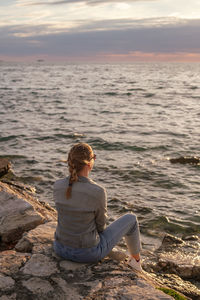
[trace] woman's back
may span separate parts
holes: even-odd
[[[92,247],[99,243],[99,238],[98,232],[100,232],[105,228],[106,218],[106,194],[104,189],[88,178],[80,176],[77,181],[73,185],[72,194],[70,198],[66,200],[66,191],[69,184],[69,177],[57,181],[54,185],[54,197],[56,208],[58,212],[58,223],[56,231],[56,239],[63,244],[73,247],[82,248]]]

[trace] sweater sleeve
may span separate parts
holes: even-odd
[[[95,219],[97,230],[98,232],[102,232],[106,227],[107,215],[107,195],[105,189],[102,188],[101,192],[98,199],[98,204],[97,208],[95,212]]]

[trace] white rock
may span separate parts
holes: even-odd
[[[124,284],[124,277],[120,277],[116,278],[116,277],[114,278],[109,278],[105,280],[104,285],[106,288],[114,288],[118,286],[120,286],[120,284]]]
[[[1,182],[0,183],[0,234],[2,242],[6,242],[15,241],[17,236],[23,232],[31,229],[44,222],[44,217],[39,213],[35,210],[31,203],[28,202],[22,194],[15,192],[7,185]]]
[[[28,274],[34,276],[49,276],[55,273],[57,273],[60,271],[57,269],[56,262],[53,261],[48,257],[42,254],[33,254],[31,258],[25,265],[21,270],[22,270],[24,274]]]
[[[52,242],[54,238],[54,235],[56,227],[56,222],[48,222],[46,223],[38,226],[34,229],[30,230],[28,233],[24,233],[23,236],[16,245],[15,248],[18,251],[23,252],[32,250],[32,253],[36,253],[43,252],[44,248],[48,245],[52,245]]]
[[[48,281],[35,277],[32,278],[28,280],[22,282],[23,286],[25,287],[34,294],[47,294],[49,292],[54,290],[50,283]]]
[[[87,264],[80,263],[74,262],[67,260],[62,261],[60,263],[60,267],[66,270],[67,271],[74,271],[78,269],[81,269],[87,266]]]
[[[77,291],[77,290],[67,283],[64,279],[55,277],[51,279],[53,280],[53,281],[57,283],[60,288],[61,288],[65,295],[67,300],[82,300],[83,298]]]
[[[114,299],[139,300],[143,299],[146,300],[171,300],[175,299],[170,296],[165,294],[161,291],[156,289],[151,285],[147,283],[144,279],[139,279],[131,286],[116,286],[116,288],[111,288],[106,295],[105,299],[110,300],[110,299]]]

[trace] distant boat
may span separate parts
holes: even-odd
[[[37,62],[44,62],[44,60],[42,59],[38,59]]]

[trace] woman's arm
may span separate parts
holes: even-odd
[[[97,208],[95,212],[95,219],[97,230],[98,232],[102,232],[106,227],[107,215],[107,195],[105,189],[102,188],[99,194],[98,200],[98,204]]]

